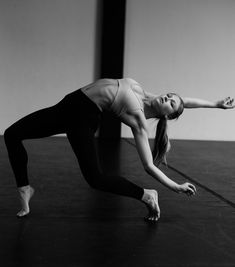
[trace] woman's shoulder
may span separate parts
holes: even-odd
[[[132,128],[136,128],[134,129],[141,128],[147,128],[147,124],[146,119],[142,111],[138,110],[135,111],[131,113],[125,113],[123,114],[119,117],[121,121],[122,122],[126,125]]]

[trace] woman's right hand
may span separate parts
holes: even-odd
[[[179,193],[184,193],[188,195],[188,196],[195,195],[196,193],[196,187],[194,185],[187,182],[186,183],[179,185]]]
[[[216,106],[219,108],[224,109],[231,109],[235,107],[234,100],[234,98],[228,97],[224,99],[216,102]]]

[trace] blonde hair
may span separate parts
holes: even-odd
[[[173,113],[168,115],[167,117],[165,116],[161,117],[158,122],[156,129],[156,133],[154,141],[153,149],[152,153],[154,162],[157,166],[161,164],[162,162],[166,163],[166,155],[169,151],[171,147],[169,139],[167,133],[167,120],[171,120],[176,119],[183,113],[184,109],[184,103],[182,99],[178,94],[172,93],[174,95],[178,96],[180,100],[180,104],[178,110]]]

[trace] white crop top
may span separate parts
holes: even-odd
[[[122,79],[118,79],[118,90],[114,100],[110,108],[110,109],[115,115],[119,117],[120,116],[124,113],[138,110],[142,110],[143,112],[143,103],[142,101],[134,91],[135,87],[138,87],[142,89],[138,83],[134,80],[129,78],[126,78]]]
[[[93,83],[86,86],[81,89],[98,107],[101,111],[109,111],[113,113],[118,117],[125,113],[125,112],[129,112],[139,110],[143,110],[143,103],[140,97],[134,91],[135,89],[139,91],[139,89],[144,92],[139,83],[132,79],[128,78],[124,78],[122,79],[100,79]]]

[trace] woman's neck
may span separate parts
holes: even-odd
[[[145,98],[143,100],[144,107],[144,111],[146,119],[155,118],[159,117],[157,115],[156,107],[155,109],[154,104],[156,96],[157,95],[154,95],[150,93],[146,93],[145,96]]]

